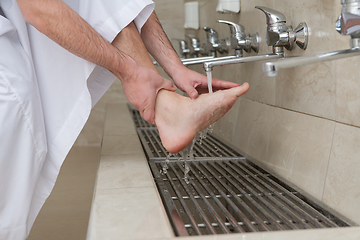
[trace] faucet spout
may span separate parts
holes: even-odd
[[[233,56],[215,57],[214,56],[202,57],[195,58],[185,59],[182,60],[183,65],[188,66],[193,65],[202,64],[206,62],[216,61],[221,60],[227,60],[232,59],[239,58],[239,57],[235,55]]]
[[[204,70],[207,72],[212,71],[214,66],[220,66],[232,64],[245,63],[261,61],[275,59],[281,58],[285,55],[284,54],[283,52],[273,52],[275,53],[260,55],[257,56],[241,57],[230,59],[224,59],[211,61],[205,62],[203,64]]]
[[[209,56],[192,58],[188,58],[184,59],[185,58],[180,58],[180,59],[184,66],[188,66],[193,65],[202,64],[206,62],[216,61],[221,60],[226,60],[238,58],[243,56],[232,55],[230,56],[219,57]],[[159,64],[155,61],[152,63],[157,66],[159,66]]]
[[[275,62],[268,62],[263,64],[263,70],[266,77],[272,77],[276,76],[279,70],[289,68],[301,66],[316,63],[345,58],[356,56],[359,56],[360,54],[359,40],[357,41],[353,40],[354,43],[358,44],[352,48],[344,50],[336,51],[309,56],[291,58],[282,60]]]

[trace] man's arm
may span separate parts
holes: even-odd
[[[162,88],[166,89],[173,90],[171,82],[159,77],[155,72],[140,65],[133,59],[119,50],[101,36],[83,19],[80,16],[61,0],[17,0],[19,6],[25,20],[39,31],[44,34],[70,52],[82,58],[105,68],[112,72],[115,76],[121,80],[123,85],[131,86],[126,89],[132,88],[125,94],[137,95],[131,98],[133,103],[142,114],[146,121],[154,122],[154,107],[148,107],[149,105],[154,106],[157,91]]]
[[[84,59],[106,68],[119,76],[123,72],[125,67],[122,63],[127,61],[131,64],[135,64],[133,60],[118,50],[103,38],[73,10],[60,0],[17,0],[18,3],[25,20],[34,27],[64,48],[74,54]]]
[[[141,32],[141,36],[146,47],[149,52],[156,60],[168,75],[172,78],[179,89],[186,92],[192,98],[196,98],[199,93],[207,92],[207,78],[203,75],[191,70],[184,66],[173,48],[164,31],[154,11],[143,27]],[[238,86],[238,84],[217,79],[213,79],[212,83],[214,90],[226,89]]]

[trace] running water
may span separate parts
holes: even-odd
[[[213,93],[212,84],[212,71],[208,71],[207,73],[206,71],[207,75],[208,89],[209,93],[211,94]]]
[[[212,71],[207,71],[209,72],[205,72],[207,73],[207,77],[208,87],[209,94],[212,94],[213,93],[212,84]],[[210,132],[210,134],[213,130],[213,128],[214,124],[211,125],[206,129],[201,132],[200,133],[200,144],[202,143],[202,139],[206,138],[207,133]]]

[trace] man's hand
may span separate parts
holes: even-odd
[[[206,76],[191,70],[184,66],[181,66],[176,72],[173,76],[173,80],[176,86],[181,90],[187,93],[189,97],[193,99],[197,98],[199,94],[208,93],[208,84]],[[239,86],[239,84],[234,83],[221,80],[213,78],[212,81],[213,91],[223,90]]]
[[[172,83],[172,82],[160,76],[159,74],[152,70],[144,67],[136,63],[137,66],[126,73],[128,74],[123,74],[119,77],[122,83],[124,92],[127,99],[133,104],[136,109],[138,109],[142,117],[151,124],[155,124],[155,102],[157,94],[159,90],[164,89],[171,91],[175,91],[176,87]]]
[[[174,81],[176,86],[181,90],[186,92],[191,98],[196,98],[200,94],[208,92],[207,83],[207,77],[189,69],[184,66],[176,53],[162,28],[160,23],[155,13],[153,13],[143,27],[141,34],[144,44],[149,52],[166,72]],[[217,79],[213,79],[212,84],[214,91],[224,89],[240,86],[238,84],[224,81]]]

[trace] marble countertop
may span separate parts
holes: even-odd
[[[176,237],[173,232],[160,199],[148,165],[126,103],[114,103],[107,106],[102,147],[91,211],[87,236],[87,240],[110,240],[114,239],[131,240],[135,239],[148,240],[190,239],[209,240],[230,240],[234,239],[259,240],[295,240],[299,239],[314,240],[320,239],[333,240],[360,240],[360,227],[290,231],[221,235],[216,235],[196,237]]]

